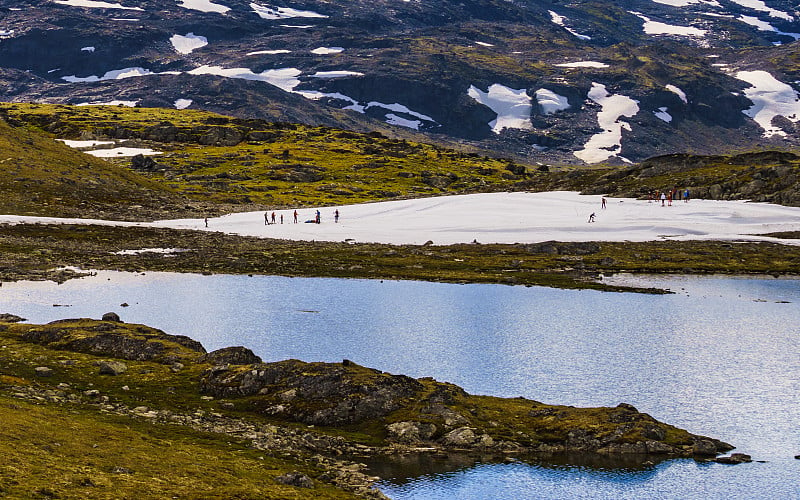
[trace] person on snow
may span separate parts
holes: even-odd
[[[595,212],[591,213],[589,217],[588,222],[591,223],[595,222]]]

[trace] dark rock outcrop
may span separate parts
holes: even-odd
[[[262,359],[253,353],[250,349],[240,346],[222,348],[201,356],[198,360],[200,362],[206,362],[218,365],[241,365],[262,363]]]
[[[305,363],[294,359],[273,363],[265,363],[236,368],[216,367],[206,371],[201,378],[201,392],[220,398],[260,395],[260,411],[269,415],[275,415],[309,424],[334,426],[355,423],[384,416],[408,403],[409,399],[424,388],[421,383],[407,376],[387,374],[351,363],[347,366],[333,363]]]
[[[159,330],[141,325],[132,325],[108,321],[100,321],[85,319],[58,320],[45,325],[32,328],[21,335],[24,341],[45,345],[52,348],[129,360],[153,360],[168,364],[171,364],[181,359],[193,359],[206,352],[203,346],[198,342],[185,336],[167,334]]]

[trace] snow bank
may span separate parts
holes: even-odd
[[[684,91],[677,87],[677,86],[670,84],[669,84],[664,87],[671,92],[675,93],[684,103],[688,103],[687,97]]]
[[[643,30],[647,35],[672,35],[694,37],[704,37],[707,31],[692,27],[671,25],[664,23],[653,21],[648,17],[636,12],[630,12],[644,21]]]
[[[176,34],[171,37],[170,41],[176,51],[182,54],[188,54],[195,50],[208,45],[208,41],[206,37],[194,35],[194,33],[190,32],[185,35],[180,35]]]
[[[492,84],[485,93],[472,84],[468,90],[468,95],[478,102],[488,107],[497,114],[497,118],[488,124],[494,133],[499,134],[504,128],[515,129],[532,129],[532,124],[530,119],[531,111],[531,99],[527,94],[527,89],[512,89],[499,84]]]
[[[558,14],[550,9],[549,13],[551,17],[551,21],[555,24],[562,27],[571,34],[576,37],[582,40],[591,40],[590,36],[580,34],[575,31],[569,27],[565,23],[565,17]]]
[[[556,64],[555,66],[559,67],[570,68],[595,68],[599,69],[608,68],[609,66],[608,64],[596,61],[576,61],[578,62]]]
[[[538,89],[535,93],[537,102],[542,112],[547,115],[555,113],[559,111],[565,110],[570,108],[570,106],[567,98],[547,89]]]
[[[215,3],[209,0],[181,0],[179,6],[187,9],[210,13],[215,13],[224,14],[230,10],[230,7]]]
[[[626,122],[618,120],[622,117],[631,117],[639,112],[638,101],[622,95],[610,95],[604,85],[593,82],[592,87],[586,96],[603,107],[597,114],[598,123],[603,131],[591,137],[582,150],[576,151],[572,154],[587,163],[597,163],[617,155],[621,150],[622,129],[631,130],[630,125]]]
[[[113,3],[91,0],[54,0],[54,3],[64,5],[77,7],[90,8],[117,9],[143,11],[144,9],[137,7],[127,7],[117,3]]]
[[[163,153],[147,148],[116,147],[116,148],[92,150],[93,151],[86,151],[86,153],[99,158],[110,158],[131,157],[139,154],[146,155],[158,155]]]
[[[247,68],[224,68],[220,66],[214,66],[204,65],[188,72],[193,75],[214,75],[232,78],[261,81],[268,83],[288,92],[291,92],[301,82],[297,77],[302,73],[299,69],[293,68],[283,68],[267,70],[260,73],[255,73],[251,70]]]
[[[740,71],[735,74],[736,78],[748,83],[752,86],[744,90],[745,96],[753,102],[753,106],[743,112],[748,116],[752,118],[764,129],[764,137],[781,136],[786,136],[786,132],[779,127],[771,125],[774,117],[782,116],[795,123],[800,121],[800,95],[789,85],[779,81],[766,71]]]
[[[691,200],[687,203],[676,201],[670,208],[642,200],[607,198],[607,209],[601,209],[601,196],[583,196],[573,192],[522,193],[524,192],[462,195],[322,208],[322,224],[303,223],[313,217],[315,208],[298,209],[300,224],[291,223],[293,210],[275,211],[284,215],[285,224],[264,225],[263,212],[238,213],[209,219],[207,229],[202,219],[169,220],[150,223],[134,223],[11,216],[0,216],[0,223],[38,222],[111,224],[123,226],[148,226],[215,231],[252,236],[282,238],[294,240],[378,242],[396,244],[423,244],[429,240],[437,244],[469,243],[475,241],[482,243],[529,243],[549,241],[649,241],[670,239],[679,240],[730,240],[777,241],[772,238],[751,235],[771,232],[800,230],[800,208],[736,201]],[[339,224],[333,222],[333,213],[337,208],[341,215]],[[596,213],[596,223],[587,223],[590,213]]]
[[[273,7],[263,6],[256,3],[250,3],[250,7],[260,17],[264,19],[271,20],[294,18],[327,18],[328,16],[311,11],[295,10],[297,9],[282,7]]]

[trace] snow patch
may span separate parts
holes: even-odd
[[[570,108],[570,106],[567,98],[547,89],[538,89],[535,93],[536,100],[542,112],[546,115],[553,114],[559,111],[565,110]]]
[[[639,110],[638,101],[622,95],[610,95],[604,85],[593,82],[592,87],[589,91],[587,97],[602,107],[601,111],[597,114],[598,123],[603,131],[591,137],[582,150],[572,153],[577,157],[587,163],[597,163],[618,155],[621,150],[622,129],[631,130],[630,125],[626,122],[618,120],[623,116],[628,118],[637,114]]]
[[[664,87],[669,91],[675,93],[684,103],[688,104],[688,101],[685,92],[676,86],[671,84],[669,84]]]
[[[720,7],[720,4],[715,0],[653,0],[653,2],[665,5],[676,7],[686,7],[691,5],[700,4],[705,4],[710,5],[716,7]]]
[[[655,116],[660,119],[668,123],[672,122],[672,116],[667,112],[668,108],[666,107],[661,107],[656,111],[654,111]]]
[[[251,70],[247,68],[224,68],[220,66],[214,66],[204,65],[188,72],[188,74],[197,75],[214,75],[231,78],[260,81],[268,83],[288,92],[291,92],[301,82],[297,77],[302,73],[299,69],[293,68],[284,68],[267,70],[260,73],[255,73]]]
[[[793,21],[794,20],[793,16],[785,12],[768,7],[762,0],[731,0],[733,3],[756,11],[768,13],[770,17],[773,17],[789,21]]]
[[[308,76],[311,78],[330,79],[347,77],[354,76],[364,76],[364,74],[359,72],[350,71],[344,70],[338,70],[334,71],[320,71]]]
[[[93,46],[85,46],[87,47],[83,47],[79,50],[83,51],[88,52],[95,52],[95,47]]]
[[[131,157],[139,154],[146,155],[154,155],[163,154],[160,152],[147,148],[115,147],[117,148],[91,150],[93,151],[86,151],[86,153],[99,158],[110,158]]]
[[[646,34],[651,35],[672,35],[704,38],[707,32],[708,31],[697,28],[686,26],[676,26],[650,20],[648,17],[636,12],[630,12],[644,21],[643,29]]]
[[[756,28],[760,31],[771,32],[777,33],[775,34],[791,37],[796,40],[800,40],[800,34],[796,33],[790,33],[781,31],[776,28],[770,24],[755,17],[743,15],[736,19]]]
[[[580,34],[575,31],[569,27],[565,23],[565,17],[558,14],[550,9],[549,13],[551,17],[551,21],[555,24],[563,28],[571,34],[576,37],[582,40],[591,40],[590,36]]]
[[[413,111],[404,105],[397,103],[388,104],[375,101],[371,101],[365,106],[364,110],[376,107],[393,111],[396,113],[403,113],[419,119],[425,121],[436,123],[432,117]]]
[[[190,32],[185,35],[180,35],[176,34],[171,37],[170,41],[176,51],[182,54],[188,54],[195,50],[208,45],[208,41],[206,37],[196,35],[192,32]]]
[[[385,115],[387,124],[401,126],[415,130],[419,130],[421,124],[421,120],[409,120],[396,115],[392,113],[389,113]]]
[[[478,45],[486,47],[494,47],[494,45],[490,43],[477,41],[478,42],[474,42]]]
[[[138,104],[138,100],[131,101],[127,100],[112,100],[110,101],[99,101],[85,102],[76,104],[76,106],[117,106],[134,107]]]
[[[605,63],[594,61],[576,61],[578,62],[556,64],[555,66],[559,67],[570,68],[596,68],[601,69],[610,67]]]
[[[116,9],[125,10],[130,10],[143,11],[144,9],[137,7],[127,7],[117,3],[113,3],[91,0],[54,0],[54,3],[64,5],[76,7],[91,8]]]
[[[264,19],[271,20],[294,18],[328,18],[329,16],[320,14],[313,11],[309,11],[297,10],[292,8],[282,7],[273,7],[263,6],[256,3],[250,3],[251,9],[260,17]]]
[[[472,85],[467,90],[468,95],[478,102],[488,107],[497,114],[497,118],[488,124],[494,133],[499,134],[505,129],[521,129],[528,130],[533,128],[530,118],[531,112],[531,99],[527,94],[527,89],[514,89],[495,83],[484,92]]]
[[[258,55],[271,55],[284,54],[291,53],[291,51],[290,50],[282,49],[279,49],[275,50],[265,50],[250,52],[246,54],[247,56]]]
[[[753,102],[753,106],[743,112],[757,122],[764,131],[763,136],[767,138],[774,136],[786,136],[786,132],[779,127],[772,125],[773,119],[778,116],[782,116],[794,123],[800,122],[800,95],[790,86],[778,80],[766,71],[740,71],[735,74],[736,78],[748,83],[752,86],[744,90],[745,96]]]
[[[210,0],[181,0],[181,3],[177,6],[192,10],[197,10],[203,12],[224,14],[230,10],[230,7],[215,3]]]
[[[140,67],[131,67],[122,69],[109,71],[100,77],[94,75],[86,77],[78,77],[74,75],[62,77],[62,79],[70,83],[79,83],[94,82],[110,80],[117,80],[127,78],[144,76],[153,74],[151,71]]]
[[[313,54],[322,55],[335,54],[340,53],[344,51],[344,47],[318,47],[310,51]]]
[[[116,143],[113,141],[87,140],[76,140],[60,139],[56,139],[57,141],[62,142],[66,145],[72,148],[78,149],[85,148],[93,148],[99,146],[108,145],[112,145]]]
[[[174,105],[175,108],[180,110],[181,109],[186,109],[194,102],[190,99],[178,98],[180,99],[175,100]]]

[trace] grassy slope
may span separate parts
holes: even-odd
[[[39,133],[23,128],[12,128],[0,120],[0,203],[0,211],[7,213],[36,215],[91,216],[105,215],[109,217],[147,218],[168,208],[184,209],[179,198],[160,185],[132,172],[74,150]]]
[[[128,138],[163,152],[155,159],[166,170],[148,175],[153,183],[196,200],[218,203],[257,203],[271,206],[347,204],[388,198],[510,188],[519,178],[507,168],[519,169],[511,162],[409,141],[391,139],[375,134],[361,134],[329,128],[234,119],[194,110],[144,109],[106,106],[74,107],[59,105],[36,105],[2,104],[0,111],[11,123],[32,128],[53,137],[75,139],[82,137]],[[114,161],[121,166],[130,166],[130,159]]]

